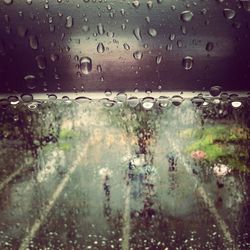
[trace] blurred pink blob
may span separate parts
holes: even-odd
[[[195,150],[197,151],[193,151],[191,154],[191,156],[193,159],[200,160],[204,160],[206,157],[206,153],[204,151],[200,150]]]

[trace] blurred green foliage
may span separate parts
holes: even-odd
[[[191,143],[187,147],[187,152],[190,153],[193,151],[200,150],[204,151],[206,154],[206,161],[213,163],[220,161],[228,165],[232,168],[242,171],[249,171],[246,165],[249,158],[249,129],[233,124],[217,124],[211,125],[211,124],[203,127],[203,128],[196,130],[188,129],[190,130],[182,132],[182,137],[192,136],[191,139]]]

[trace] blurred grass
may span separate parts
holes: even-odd
[[[245,128],[232,124],[218,124],[214,125],[209,125],[205,126],[201,129],[191,129],[185,130],[181,133],[181,137],[186,139],[190,138],[191,139],[186,149],[189,154],[193,151],[200,150],[204,151],[206,154],[206,160],[210,163],[214,163],[220,161],[228,165],[233,169],[241,171],[245,171],[249,172],[250,170],[247,166],[247,162],[249,158],[248,149],[250,143],[249,140],[249,129]]]

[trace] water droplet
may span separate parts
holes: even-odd
[[[230,19],[229,20],[234,18],[236,14],[237,13],[233,10],[228,8],[225,8],[223,11],[224,16],[226,19]]]
[[[170,105],[170,101],[168,97],[164,96],[160,96],[158,99],[159,106],[162,108],[166,108],[167,107]]]
[[[179,96],[180,95],[176,95],[171,98],[172,103],[174,106],[178,106],[181,105],[182,101],[183,103],[183,97]]]
[[[130,107],[136,107],[139,103],[139,99],[136,97],[132,97],[128,98],[127,102]]]
[[[54,53],[53,52],[50,56],[51,61],[54,62],[58,61],[59,59],[59,55]]]
[[[169,40],[172,41],[175,39],[175,34],[173,32],[171,35],[170,33]]]
[[[232,101],[231,103],[232,107],[237,108],[238,108],[242,106],[242,102],[240,101]]]
[[[3,0],[3,2],[7,5],[11,5],[13,2],[13,0]]]
[[[138,0],[134,0],[132,4],[135,8],[138,8],[140,6],[140,2]]]
[[[33,101],[33,97],[32,94],[23,94],[20,96],[22,101],[25,102],[29,102]]]
[[[137,51],[133,53],[133,57],[137,60],[141,60],[143,56],[143,53],[141,51]]]
[[[88,25],[84,25],[83,24],[82,29],[84,32],[88,32],[90,28],[89,27]]]
[[[126,43],[123,44],[124,49],[129,50],[130,50],[130,46]]]
[[[192,100],[191,100],[194,105],[198,107],[202,105],[204,103],[205,99],[204,98],[200,96],[195,96],[197,97],[193,97]]]
[[[105,49],[104,44],[102,43],[98,43],[97,48],[97,52],[100,53],[104,53]]]
[[[156,58],[156,63],[158,66],[161,62],[163,57],[161,56],[163,55],[158,55]]]
[[[127,94],[122,92],[121,92],[117,94],[116,98],[118,102],[125,102],[127,98]]]
[[[153,6],[153,2],[152,1],[148,1],[147,4],[148,9],[151,9]]]
[[[7,109],[10,103],[8,99],[0,99],[0,109]]]
[[[141,40],[142,39],[141,34],[140,28],[138,27],[136,28],[135,28],[133,32],[135,37],[136,37],[137,40]]]
[[[16,96],[9,96],[8,99],[10,103],[10,104],[15,105],[19,103],[19,98]]]
[[[182,21],[187,22],[191,21],[194,15],[191,11],[187,10],[182,12],[180,17]]]
[[[103,35],[105,31],[104,26],[100,23],[98,23],[97,28],[97,30],[99,35]]]
[[[48,99],[53,101],[54,100],[58,99],[56,98],[58,97],[54,94],[48,94]]]
[[[116,103],[115,101],[105,98],[104,98],[100,100],[100,104],[101,102],[104,106],[109,108],[114,106]]]
[[[222,91],[222,87],[220,86],[212,86],[210,89],[210,95],[212,96],[216,96],[220,95],[221,91]]]
[[[32,0],[26,0],[26,2],[29,6],[30,5],[32,4]]]
[[[83,96],[75,98],[75,101],[78,103],[90,103],[91,101],[91,99],[86,97],[81,97]]]
[[[142,105],[144,109],[148,110],[152,109],[153,105],[154,107],[154,102],[155,102],[154,98],[150,97],[146,97],[142,99]]]
[[[98,73],[102,73],[102,66],[101,65],[97,65],[97,69]]]
[[[149,28],[148,33],[150,36],[155,37],[157,36],[157,32],[156,29],[152,28]]]
[[[185,70],[191,70],[193,66],[193,57],[189,56],[187,56],[183,58],[182,64]]]
[[[39,45],[38,38],[34,35],[30,35],[29,38],[29,44],[32,49],[37,50]]]
[[[47,64],[45,56],[41,55],[37,55],[39,56],[35,56],[37,57],[35,58],[37,63],[38,68],[42,70],[46,69]]]
[[[34,89],[36,86],[36,77],[33,75],[26,75],[24,78],[25,81],[27,85],[27,88],[32,89]]]
[[[72,28],[73,24],[73,17],[71,16],[67,16],[66,19],[65,27],[68,28]]]
[[[92,62],[91,58],[87,57],[82,57],[80,60],[80,68],[82,73],[86,75],[90,73],[92,69]]]
[[[213,50],[214,46],[215,45],[211,42],[208,42],[206,45],[206,50],[209,52]]]
[[[112,95],[112,91],[110,89],[106,89],[108,90],[105,90],[105,95],[107,96],[111,96]]]

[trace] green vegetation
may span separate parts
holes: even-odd
[[[206,161],[212,163],[220,161],[228,165],[232,168],[242,171],[249,171],[246,165],[249,155],[248,149],[249,147],[249,129],[230,124],[218,124],[214,125],[208,125],[201,129],[193,131],[189,129],[188,131],[183,131],[182,136],[185,137],[193,136],[193,141],[189,144],[187,148],[187,152],[190,153],[193,151],[200,150],[204,151],[206,154]]]

